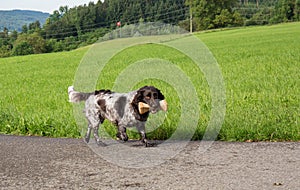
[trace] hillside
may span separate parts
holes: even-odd
[[[22,29],[22,26],[26,24],[28,24],[34,22],[38,20],[41,24],[42,25],[44,24],[46,20],[49,16],[49,14],[47,13],[40,12],[36,11],[22,10],[16,10],[6,11],[0,10],[0,31],[3,31],[4,27],[8,28],[9,31],[17,30],[19,33]]]
[[[194,34],[206,44],[218,62],[223,76],[226,90],[226,112],[223,124],[217,138],[218,140],[233,141],[300,141],[299,117],[300,109],[300,83],[299,79],[300,57],[300,22],[276,25],[256,27],[247,27],[235,29]],[[86,123],[78,118],[83,116],[80,106],[74,106],[68,102],[67,87],[74,84],[77,89],[82,90],[79,86],[88,86],[91,76],[98,77],[82,67],[83,60],[94,64],[89,69],[99,70],[101,61],[100,49],[89,50],[88,46],[74,51],[2,58],[0,60],[0,133],[60,137],[81,137],[80,132],[86,130]],[[149,85],[157,86],[164,94],[169,105],[167,115],[161,126],[154,130],[155,125],[147,127],[149,139],[168,139],[176,130],[182,115],[187,113],[191,108],[185,110],[181,107],[193,98],[180,98],[180,93],[184,92],[185,85],[184,78],[189,78],[198,96],[199,102],[199,120],[193,139],[201,140],[210,122],[211,118],[218,119],[217,114],[223,110],[212,107],[213,93],[202,71],[196,67],[190,58],[175,49],[163,44],[147,44],[131,46],[114,55],[100,72],[96,89],[111,89],[121,82],[129,83],[121,87],[128,88],[133,84],[137,84],[131,88],[136,90],[138,86]],[[137,71],[135,75],[129,73],[135,64],[145,63],[150,64],[158,60],[173,64],[186,76],[180,75],[165,67],[162,63],[159,71],[151,75],[151,71],[157,71],[152,66],[147,75],[142,76],[143,70]],[[116,52],[116,44],[130,44],[132,39],[124,38],[95,44],[92,48],[101,48],[102,52],[110,54]],[[115,137],[116,132],[114,127],[105,122],[101,129],[108,133],[100,133],[102,138],[107,134]],[[187,118],[182,123],[189,128],[182,128],[178,135],[190,134],[193,125],[187,125],[194,120]],[[80,70],[88,78],[76,83],[75,74]],[[139,138],[138,134],[129,129],[129,135],[131,139]],[[159,79],[157,73],[164,73],[160,76],[171,76],[168,80]],[[210,64],[205,64],[202,69],[206,69]],[[213,108],[219,112],[212,114]],[[183,81],[181,84],[171,82]],[[124,76],[128,76],[126,80],[122,80]],[[99,67],[95,66],[99,63]]]

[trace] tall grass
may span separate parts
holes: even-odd
[[[72,107],[68,102],[66,91],[67,86],[73,83],[74,74],[80,61],[87,49],[87,48],[76,50],[77,51],[50,54],[36,55],[6,58],[0,59],[0,88],[0,132],[10,134],[37,135],[60,137],[78,137],[79,133],[71,111]]]
[[[227,104],[225,121],[218,136],[218,140],[239,141],[259,141],[263,140],[278,141],[287,140],[300,141],[300,126],[299,122],[300,114],[300,76],[299,72],[300,64],[300,22],[279,25],[236,29],[224,31],[202,33],[196,34],[210,49],[220,65],[226,85]],[[77,126],[73,114],[73,107],[68,101],[66,90],[73,82],[76,70],[88,47],[74,51],[58,53],[7,58],[0,58],[0,133],[24,135],[37,135],[59,137],[80,137],[81,128]],[[198,93],[201,112],[199,120],[199,124],[193,139],[201,139],[210,118],[211,104],[210,91],[205,79],[199,70],[195,69],[191,60],[175,51],[156,44],[148,44],[140,46],[129,48],[116,55],[104,69],[97,85],[98,88],[111,88],[115,79],[126,66],[138,60],[149,58],[160,58],[165,59],[181,68],[190,78]],[[178,96],[172,86],[158,80],[149,80],[139,82],[134,88],[150,83],[157,86],[163,90],[169,103],[169,110],[163,126],[150,133],[149,137],[153,139],[167,139],[175,129],[180,114],[178,110],[179,102]],[[106,130],[111,136],[115,136],[115,128],[106,122],[102,130]],[[138,138],[137,134],[132,130],[129,137]]]
[[[274,141],[283,140],[300,140],[300,75],[299,71],[300,67],[300,48],[299,44],[300,40],[300,22],[280,25],[248,28],[212,33],[199,34],[198,36],[206,43],[213,53],[221,66],[226,85],[227,93],[227,107],[225,123],[221,130],[219,138],[223,140],[241,141],[248,140],[270,140]]]

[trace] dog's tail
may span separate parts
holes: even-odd
[[[90,96],[94,94],[95,93],[87,93],[79,92],[75,91],[73,86],[69,86],[68,88],[69,102],[76,103],[83,101],[86,101]]]

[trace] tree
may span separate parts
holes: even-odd
[[[283,12],[284,10],[283,14],[285,19],[289,21],[292,21],[294,17],[295,1],[296,0],[285,0],[283,3]]]
[[[99,27],[105,26],[106,22],[107,12],[107,1],[101,2],[103,1],[98,1],[95,8],[96,10],[96,26]]]
[[[204,0],[191,0],[186,2],[191,8],[192,13],[193,11],[193,16],[196,23],[196,30],[202,30],[214,28],[223,27],[230,25],[237,22],[232,18],[233,13],[235,12],[231,9],[237,4],[238,1],[234,0],[210,0],[212,1]],[[237,19],[239,18],[234,18]]]
[[[30,23],[28,27],[29,32],[28,30],[29,33],[39,32],[41,29],[41,25],[39,21],[35,21],[37,22]]]
[[[295,3],[294,14],[294,18],[296,21],[300,21],[300,0],[296,0]]]
[[[26,24],[22,26],[22,32],[20,33],[26,34],[28,32],[28,28]]]
[[[10,37],[10,40],[13,42],[17,39],[18,35],[18,33],[15,29],[12,33],[11,31]]]
[[[14,44],[13,53],[13,55],[25,55],[35,53],[35,54],[44,53],[46,52],[46,43],[44,39],[37,33],[36,32],[32,34],[23,34],[19,35],[17,39]],[[24,50],[21,49],[24,48]]]
[[[8,57],[11,56],[11,51],[10,46],[6,45],[2,45],[0,48],[0,58]]]
[[[52,13],[54,14],[51,14],[49,18],[50,18],[50,23],[53,23],[59,20],[62,16],[58,10],[56,10]]]
[[[276,14],[274,18],[272,19],[276,22],[283,22],[292,21],[296,18],[295,17],[297,18],[297,13],[299,9],[296,7],[300,4],[298,0],[279,0],[275,8],[275,12]]]
[[[1,31],[0,34],[0,48],[1,46],[5,46],[9,45],[9,35],[8,30],[5,26],[2,33]],[[6,48],[7,47],[3,48],[6,49]]]
[[[61,16],[63,16],[63,15],[68,13],[69,9],[69,7],[67,6],[60,6],[59,11]]]
[[[5,26],[3,30],[4,37],[8,37],[9,30],[8,32],[8,30]]]
[[[32,47],[28,42],[24,41],[23,41],[19,43],[15,45],[15,46],[12,53],[15,56],[26,55],[33,54],[34,52],[33,48]]]
[[[218,28],[223,27],[225,27],[233,23],[233,16],[227,9],[223,9],[219,15],[216,15],[214,21],[213,19],[214,27]]]

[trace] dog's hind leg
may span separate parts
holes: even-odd
[[[104,118],[97,116],[99,115],[93,114],[87,114],[87,119],[89,124],[88,125],[88,129],[85,137],[85,141],[88,142],[89,142],[91,131],[92,130],[93,130],[93,134],[97,145],[101,146],[105,146],[106,144],[101,141],[98,134],[98,130],[101,123],[103,123],[104,119]]]
[[[92,129],[90,124],[89,123],[88,128],[84,139],[86,143],[89,143],[91,131]]]

